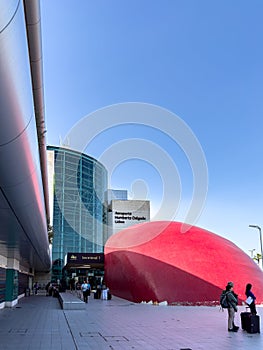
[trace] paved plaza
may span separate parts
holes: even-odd
[[[12,309],[8,308],[0,310],[0,349],[45,350],[102,350],[106,349],[117,350],[135,349],[150,350],[196,350],[201,349],[210,350],[251,349],[255,350],[263,349],[263,334],[249,334],[241,330],[236,333],[227,333],[227,312],[219,311],[219,307],[191,306],[160,306],[133,303],[113,296],[112,300],[95,300],[91,296],[84,310],[62,310],[57,298],[38,295],[20,299],[18,304]],[[236,318],[236,323],[240,326],[240,314],[245,308],[240,306]],[[263,316],[263,309],[259,306],[258,311],[259,315]]]

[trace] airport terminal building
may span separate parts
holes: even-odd
[[[107,218],[108,224],[108,238],[119,231],[134,225],[144,223],[150,221],[150,201],[146,200],[125,200],[113,199],[108,207],[108,214]]]
[[[83,153],[64,147],[48,146],[47,149],[49,181],[49,194],[51,217],[53,224],[52,269],[52,279],[55,281],[62,278],[62,269],[65,263],[65,258],[68,253],[103,253],[105,243],[104,238],[105,217],[104,206],[104,195],[107,188],[107,172],[104,166],[97,160]]]
[[[105,243],[111,235],[127,227],[150,220],[150,201],[128,200],[127,190],[117,190],[107,189],[107,170],[100,162],[88,155],[66,147],[48,146],[47,148],[49,191],[50,211],[53,228],[52,261],[52,281],[63,280],[67,285],[72,278],[83,280],[88,277],[91,281],[94,277],[103,278],[104,270],[104,260],[103,256]]]
[[[146,200],[132,200],[128,199],[128,191],[124,190],[108,189],[105,194],[105,209],[107,213],[106,217],[107,225],[107,236],[105,242],[114,234],[120,231],[133,225],[150,221],[150,201]]]
[[[15,306],[20,297],[24,296],[34,281],[40,273],[46,274],[50,270],[51,264],[48,233],[49,223],[49,213],[46,159],[45,126],[42,68],[41,29],[41,23],[39,1],[0,1],[0,133],[0,221],[1,225],[0,234],[0,308]]]

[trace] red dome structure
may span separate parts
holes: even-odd
[[[239,302],[246,299],[244,292],[247,283],[251,283],[253,287],[252,291],[257,296],[257,303],[263,303],[263,272],[250,257],[234,244],[228,240],[204,229],[176,222],[159,221],[136,225],[121,231],[110,237],[106,243],[105,250],[105,276],[107,283],[113,294],[133,302],[154,301],[159,302],[166,301],[170,304],[208,305],[218,303],[221,292],[229,280],[234,282],[234,290],[239,296]]]

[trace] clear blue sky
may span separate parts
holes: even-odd
[[[259,252],[259,231],[248,228],[249,224],[263,225],[263,192],[262,179],[263,173],[262,158],[263,142],[262,138],[263,112],[263,0],[217,0],[176,0],[152,1],[144,0],[122,1],[61,0],[51,1],[41,0],[41,11],[43,46],[45,101],[48,144],[56,145],[80,119],[97,110],[109,105],[127,102],[142,102],[156,105],[175,113],[189,126],[199,141],[205,155],[209,174],[209,184],[205,207],[196,224],[231,240],[247,253],[254,248]],[[191,169],[184,154],[175,143],[157,130],[138,125],[121,125],[99,135],[87,148],[87,153],[97,158],[107,149],[119,141],[136,138],[153,142],[170,155],[177,167],[182,184],[182,207],[187,204],[193,189],[193,183]],[[132,183],[138,179],[142,180],[141,192],[148,190],[147,196],[152,202],[153,213],[160,203],[162,196],[162,176],[153,166],[142,160],[130,159],[119,165],[112,176],[110,185],[114,188],[127,188],[132,196]],[[182,209],[174,219],[180,221],[185,217]],[[141,185],[137,181],[137,192]]]

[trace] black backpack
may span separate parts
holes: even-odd
[[[228,293],[225,289],[224,291],[222,291],[220,298],[220,304],[222,308],[229,308],[229,305],[227,296],[229,292]]]

